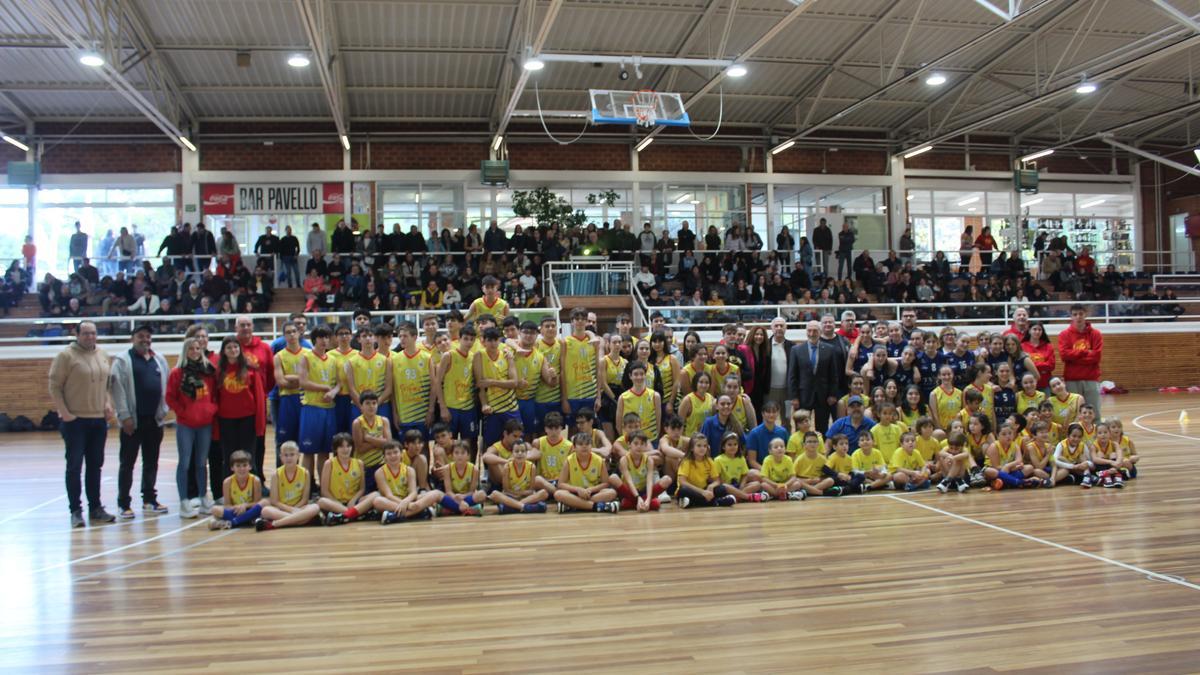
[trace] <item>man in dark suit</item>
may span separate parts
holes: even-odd
[[[823,433],[828,428],[831,411],[836,401],[836,355],[831,347],[820,340],[821,327],[818,321],[809,321],[806,327],[806,340],[793,346],[789,358],[788,375],[789,389],[794,409],[812,410],[814,427]]]

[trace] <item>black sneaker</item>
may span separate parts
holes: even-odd
[[[824,494],[833,497],[840,497],[844,492],[842,486],[833,486],[824,492]]]
[[[734,506],[736,502],[736,498],[732,495],[725,495],[725,496],[718,498],[715,502],[716,505],[722,507],[730,507]]]
[[[344,524],[346,521],[344,514],[329,513],[326,518],[325,523],[326,526],[334,526]]]
[[[386,525],[390,524],[395,521],[393,520],[394,512],[389,510],[385,510],[382,514],[380,521],[381,525]]]
[[[100,506],[90,510],[89,515],[89,520],[94,523],[110,523],[115,522],[116,518],[114,515],[106,511],[103,506]]]
[[[81,511],[71,511],[70,516],[71,528],[83,528],[86,524]]]
[[[254,521],[254,527],[257,532],[261,532],[267,529],[267,522],[264,518],[259,518]]]

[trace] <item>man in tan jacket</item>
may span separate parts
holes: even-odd
[[[62,421],[61,430],[66,450],[66,484],[72,527],[83,527],[80,472],[86,464],[84,485],[89,505],[89,520],[94,523],[111,523],[116,518],[106,511],[100,500],[101,469],[104,461],[104,450],[107,434],[107,420],[114,416],[109,387],[111,363],[108,355],[97,347],[97,331],[94,323],[86,321],[79,324],[76,342],[69,345],[54,358],[49,373],[49,390],[56,409]]]

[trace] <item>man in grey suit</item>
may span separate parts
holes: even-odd
[[[789,356],[788,371],[788,386],[794,409],[812,410],[814,427],[822,433],[828,429],[831,412],[836,401],[836,355],[833,348],[820,340],[821,327],[818,321],[809,321],[806,326],[806,340],[793,346]]]

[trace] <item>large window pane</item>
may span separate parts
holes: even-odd
[[[28,190],[20,188],[0,188],[0,260],[4,261],[5,269],[11,260],[21,259],[21,251],[25,238],[28,234]]]
[[[174,188],[130,188],[114,189],[92,188],[51,188],[38,191],[35,234],[39,270],[48,271],[58,276],[68,274],[69,240],[74,231],[74,223],[79,222],[83,232],[89,235],[88,254],[103,274],[115,274],[118,268],[117,255],[111,248],[111,237],[116,237],[123,226],[143,242],[137,257],[154,254],[164,237],[169,233],[175,222]]]

